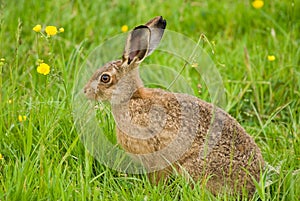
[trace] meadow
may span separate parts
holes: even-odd
[[[176,0],[171,2],[159,0],[151,1],[116,1],[102,1],[62,0],[52,1],[14,0],[8,1],[0,0],[0,169],[0,200],[156,200],[300,200],[300,64],[300,4],[299,0],[265,1],[263,6],[248,0],[238,1],[225,0],[217,1],[184,1]],[[222,78],[226,100],[225,110],[237,119],[257,143],[267,164],[253,198],[225,195],[213,196],[205,189],[203,183],[196,183],[193,189],[181,176],[175,177],[167,184],[152,185],[145,175],[133,175],[115,171],[96,160],[83,144],[74,121],[73,91],[80,78],[77,74],[95,48],[116,35],[124,33],[158,15],[162,15],[168,22],[167,29],[184,35],[199,44],[209,55]],[[192,68],[186,68],[182,75],[198,97],[210,102],[210,97],[205,83]],[[183,66],[180,62],[167,56],[162,56],[158,50],[144,63],[164,63],[170,66]],[[110,136],[111,142],[115,142],[113,118],[108,113],[101,122],[106,123],[104,128]],[[120,44],[119,50],[107,48],[108,54],[122,50],[124,44]],[[49,29],[45,30],[46,26],[56,26]]]

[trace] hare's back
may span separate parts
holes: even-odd
[[[125,126],[134,128],[127,134],[126,141],[130,142],[127,149],[133,149],[130,146],[136,143],[137,148],[134,152],[149,153],[163,149],[168,146],[172,145],[177,147],[177,150],[185,150],[185,154],[182,155],[182,163],[186,160],[194,160],[200,157],[212,162],[218,168],[225,162],[229,164],[233,161],[237,164],[246,165],[250,160],[261,160],[260,152],[254,141],[234,118],[221,109],[211,104],[189,95],[177,93],[172,93],[159,89],[146,89],[144,88],[139,90],[139,94],[130,99],[129,104],[129,113],[130,125]]]
[[[148,89],[144,88],[139,90],[139,94],[130,100],[129,105],[129,110],[131,122],[132,124],[147,128],[151,131],[153,135],[165,132],[168,132],[169,138],[173,138],[181,132],[185,132],[187,136],[194,138],[199,145],[199,146],[203,144],[205,140],[209,139],[211,143],[222,145],[234,146],[243,151],[247,145],[253,146],[254,142],[238,122],[227,113],[213,104],[209,103],[190,95],[178,93],[172,93],[159,89]]]

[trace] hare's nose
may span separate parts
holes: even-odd
[[[85,87],[83,90],[84,94],[86,94],[88,92],[88,88]]]

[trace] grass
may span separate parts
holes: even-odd
[[[20,1],[0,1],[0,58],[5,58],[0,65],[0,152],[3,157],[0,161],[0,200],[192,200],[236,200],[226,194],[215,198],[204,190],[201,183],[196,183],[194,190],[180,177],[176,177],[167,185],[152,186],[144,175],[128,175],[113,170],[96,161],[84,146],[76,129],[72,113],[72,90],[77,82],[76,74],[89,55],[99,44],[120,33],[122,25],[128,25],[130,29],[157,15],[163,15],[168,22],[168,29],[185,35],[196,42],[203,33],[209,41],[200,43],[211,57],[222,77],[227,99],[226,110],[241,123],[258,144],[268,165],[259,184],[252,200],[300,200],[300,190],[298,184],[300,180],[300,78],[300,22],[300,3],[296,1],[267,1],[262,9],[256,9],[251,6],[251,1],[171,1],[157,1],[145,3],[145,1],[95,1],[91,2],[62,0],[58,1]],[[198,97],[210,101],[206,86],[195,71],[189,68],[182,75]],[[65,32],[46,40],[31,29],[37,24],[64,27]],[[167,55],[162,56],[158,50],[145,61],[180,67],[183,63]],[[51,65],[51,73],[46,76],[36,73],[38,58]],[[272,62],[267,60],[267,55],[275,55],[276,60]],[[26,116],[26,120],[21,122],[17,119],[19,115]],[[113,123],[109,122],[106,129],[112,131]],[[112,53],[116,50],[106,49]],[[201,91],[196,87],[202,85]],[[243,201],[247,198],[237,198]]]

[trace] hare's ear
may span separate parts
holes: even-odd
[[[151,54],[157,47],[159,43],[160,42],[167,24],[166,21],[167,20],[164,20],[162,16],[157,16],[145,24],[145,26],[149,27],[151,32],[150,43],[149,51],[148,51],[147,55]]]
[[[143,25],[136,27],[128,36],[123,55],[123,62],[126,62],[127,64],[128,65],[134,62],[136,63],[140,63],[146,56],[148,52],[150,44],[150,34],[151,36],[150,29],[146,26]]]

